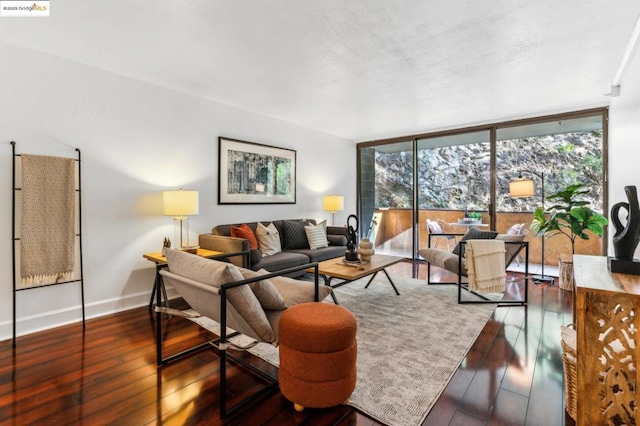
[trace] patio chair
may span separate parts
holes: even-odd
[[[453,232],[452,234],[449,224],[445,221],[441,219],[432,220],[428,219],[426,221],[429,238],[433,235],[434,239],[433,241],[436,248],[438,244],[438,241],[443,237],[446,241],[448,251],[452,250],[450,243],[452,241],[455,247],[456,241],[456,236]],[[428,247],[431,247],[430,243]]]

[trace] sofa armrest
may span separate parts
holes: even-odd
[[[199,237],[199,246],[202,248],[215,251],[220,251],[226,253],[242,253],[240,252],[248,253],[250,249],[248,240],[241,238],[222,236],[210,234],[201,234]],[[230,257],[229,261],[237,266],[250,268],[250,265],[244,264],[247,262],[246,257],[248,256],[238,255],[239,256]]]
[[[348,242],[348,231],[346,227],[331,226],[327,226],[327,238],[329,242],[329,245],[334,246],[346,246]]]
[[[346,238],[348,235],[348,231],[346,227],[342,226],[327,226],[327,235],[344,235]]]

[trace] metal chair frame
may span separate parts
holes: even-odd
[[[231,283],[221,285],[219,290],[220,300],[220,334],[218,338],[207,341],[190,348],[163,358],[162,319],[162,309],[156,309],[156,346],[157,364],[160,368],[200,351],[204,349],[214,349],[218,352],[220,359],[220,418],[224,419],[256,400],[279,388],[277,378],[251,364],[244,359],[228,352],[230,338],[240,334],[238,331],[227,335],[227,292],[233,288],[270,278],[313,268],[315,289],[314,294],[314,301],[319,302],[319,275],[318,263],[311,263],[255,277]],[[268,383],[265,387],[231,407],[227,407],[227,379],[226,375],[227,359],[245,367]],[[155,295],[157,306],[161,306],[162,300],[161,286],[157,286]]]
[[[527,305],[528,301],[529,269],[529,241],[516,242],[510,241],[505,241],[505,244],[515,244],[521,247],[514,256],[514,260],[521,252],[523,248],[525,251],[525,270],[523,279],[525,284],[524,295],[522,300],[493,301],[478,293],[468,289],[468,282],[463,281],[462,267],[462,256],[458,256],[458,265],[457,280],[452,282],[432,282],[430,274],[431,270],[431,263],[427,261],[427,285],[458,285],[458,304],[489,303],[497,304],[498,306]],[[476,301],[462,300],[462,288],[483,300]],[[429,234],[428,243],[428,248],[431,248],[431,234]],[[465,246],[468,242],[460,240],[459,244]],[[449,235],[461,236],[465,234],[450,234]],[[435,236],[439,236],[443,234],[432,234]]]

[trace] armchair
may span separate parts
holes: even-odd
[[[429,235],[428,248],[424,249],[418,250],[418,254],[427,261],[427,284],[454,284],[458,285],[458,303],[499,303],[487,299],[481,295],[475,294],[485,300],[479,302],[475,302],[463,301],[461,295],[461,289],[468,289],[467,283],[463,282],[463,277],[467,277],[467,268],[464,256],[464,248],[468,239],[476,239],[475,234],[475,230],[471,230],[465,234],[454,250],[451,252],[435,248],[431,248],[431,234]],[[499,302],[500,305],[527,304],[528,284],[528,242],[524,240],[525,234],[515,235],[500,234],[494,233],[494,238],[505,241],[505,269],[510,265],[523,249],[525,250],[525,271],[524,276],[525,288],[523,300],[511,301],[512,300]],[[457,275],[457,280],[449,282],[431,282],[431,267],[432,265],[453,273]],[[434,237],[438,236],[434,233]]]
[[[451,250],[450,244],[452,241],[455,247],[456,241],[456,236],[458,235],[463,236],[460,234],[452,233],[450,225],[445,221],[441,219],[432,220],[428,219],[426,221],[429,236],[433,235],[436,247],[440,238],[444,238],[446,242],[448,251],[452,251]]]
[[[220,336],[216,339],[201,344],[176,354],[163,358],[162,349],[162,332],[161,309],[156,308],[156,335],[157,365],[161,367],[205,348],[213,348],[219,352],[220,360],[220,417],[223,418],[277,387],[277,378],[272,376],[250,364],[242,358],[228,353],[228,349],[245,350],[260,342],[266,342],[278,346],[278,325],[280,317],[287,308],[302,303],[322,300],[333,291],[330,287],[319,285],[317,263],[299,266],[272,273],[262,270],[257,272],[238,267],[230,263],[211,260],[177,250],[168,250],[166,255],[169,269],[160,271],[163,280],[172,285],[191,307],[200,314],[220,323]],[[227,408],[226,393],[226,366],[227,358],[244,366],[268,382],[268,386],[232,407]],[[282,276],[293,272],[299,272],[314,267],[314,283],[306,282]],[[239,333],[254,338],[256,342],[246,347],[239,347],[228,341]],[[227,333],[227,327],[234,329],[231,333]],[[157,299],[161,296],[158,290]]]

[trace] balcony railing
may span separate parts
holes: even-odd
[[[408,209],[377,209],[375,213],[375,252],[403,255],[410,257],[412,252],[412,211]],[[530,244],[529,259],[531,263],[541,264],[541,239],[528,229],[532,219],[532,212],[497,212],[496,217],[496,231],[504,233],[513,225],[520,223],[525,223],[524,230],[529,233],[525,238]],[[436,220],[441,219],[448,223],[456,223],[458,219],[463,218],[463,212],[458,210],[419,210],[419,249],[427,246],[428,233],[426,225],[426,219]],[[571,257],[571,245],[569,239],[561,235],[546,238],[545,245],[545,265],[558,265],[559,256],[566,257]],[[591,255],[602,255],[602,238],[591,234],[589,240],[576,239],[576,253]],[[452,226],[454,232],[464,233],[467,228]],[[482,213],[482,223],[489,223],[489,217],[487,213]],[[446,242],[440,238],[438,242],[440,248],[446,249]]]

